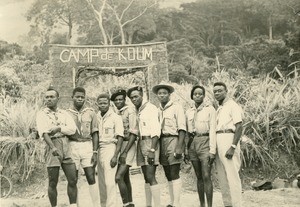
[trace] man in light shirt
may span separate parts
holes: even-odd
[[[201,207],[205,207],[205,195],[206,197],[208,207],[212,207],[213,199],[213,187],[211,177],[211,167],[213,162],[215,158],[216,150],[216,129],[215,125],[216,119],[216,112],[214,107],[203,102],[205,97],[205,87],[197,85],[192,88],[191,93],[191,98],[195,104],[186,112],[188,133],[187,148],[185,154],[188,154],[189,158],[191,161],[197,177],[197,188]]]
[[[132,196],[132,189],[131,185],[129,169],[132,165],[135,157],[136,151],[136,146],[135,142],[138,134],[137,118],[135,110],[133,106],[128,106],[126,103],[126,91],[122,89],[118,89],[112,94],[111,99],[113,101],[116,108],[116,113],[122,117],[124,129],[124,139],[122,145],[121,153],[120,155],[118,167],[116,175],[116,181],[118,184],[124,207],[134,207]]]
[[[76,167],[74,162],[71,158],[71,153],[69,145],[69,138],[65,135],[73,135],[76,131],[76,126],[72,118],[67,111],[59,109],[57,105],[59,100],[59,93],[54,89],[50,88],[46,91],[44,99],[46,107],[42,109],[37,113],[36,120],[37,129],[39,134],[45,141],[47,143],[47,147],[50,152],[46,160],[47,164],[48,180],[49,180],[48,189],[48,196],[52,207],[57,207],[57,187],[59,175],[59,170],[61,165],[64,172],[68,182],[67,192],[68,194],[70,205],[72,207],[76,207],[77,195],[77,184]]]
[[[184,111],[182,106],[170,100],[170,95],[174,92],[174,88],[172,86],[164,84],[160,84],[153,87],[152,90],[157,96],[160,102],[159,109],[159,118],[161,126],[160,147],[160,163],[163,167],[168,183],[170,199],[170,202],[167,207],[180,207],[180,198],[182,182],[179,174],[180,170],[180,166],[182,161],[182,157],[184,150],[184,140],[186,132],[186,119]]]
[[[217,145],[217,149],[216,166],[218,174],[221,191],[224,205],[226,206],[241,207],[241,195],[242,191],[241,182],[239,175],[239,171],[241,163],[240,154],[240,146],[239,142],[242,134],[242,120],[243,112],[240,106],[232,99],[228,97],[227,92],[227,86],[222,82],[215,82],[213,90],[215,99],[218,101],[219,105],[217,110],[216,125],[216,129],[217,137],[216,141]]]
[[[97,104],[99,109],[99,113],[97,115],[99,123],[99,141],[98,164],[98,179],[100,195],[101,205],[103,207],[117,207],[117,197],[115,177],[117,170],[118,157],[121,150],[124,135],[124,131],[123,124],[121,116],[117,115],[110,107],[110,98],[108,94],[100,94],[97,99]]]
[[[141,166],[145,181],[145,186],[146,206],[148,207],[152,206],[152,199],[153,197],[155,207],[160,207],[160,187],[157,182],[155,175],[156,175],[156,169],[159,162],[159,144],[158,142],[161,131],[158,116],[158,111],[156,106],[147,101],[143,100],[143,89],[138,86],[128,89],[127,95],[135,106],[137,111],[138,122],[139,130],[139,138],[137,146],[137,165]]]
[[[96,183],[95,174],[95,167],[97,163],[97,157],[99,141],[98,131],[98,121],[95,113],[93,109],[85,106],[85,98],[86,92],[84,88],[80,87],[76,87],[73,91],[72,96],[73,102],[73,106],[67,110],[70,114],[77,125],[77,129],[74,135],[69,136],[72,155],[72,158],[76,164],[77,174],[78,177],[78,170],[80,166],[83,168],[87,181],[89,185],[89,190],[92,201],[94,207],[100,207],[100,200],[98,191],[98,187]]]

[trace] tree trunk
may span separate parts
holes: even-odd
[[[271,14],[268,19],[269,31],[269,40],[273,40],[273,32],[272,29],[273,31],[272,23],[272,19]]]
[[[69,15],[68,19],[69,17],[68,31],[67,40],[67,44],[70,45],[71,44],[72,32],[73,27],[71,15],[70,13]]]

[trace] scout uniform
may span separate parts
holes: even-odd
[[[216,112],[213,106],[202,103],[197,109],[194,104],[186,113],[187,119],[187,124],[188,132],[194,135],[193,141],[188,152],[189,154],[190,160],[195,161],[199,160],[202,162],[208,162],[209,153],[216,154],[216,128],[215,124],[216,120]]]
[[[61,126],[61,132],[59,132],[54,135],[50,136],[51,139],[54,145],[58,150],[59,156],[55,156],[50,153],[47,158],[47,167],[56,167],[61,166],[62,163],[67,164],[74,163],[71,157],[71,152],[69,144],[69,140],[65,135],[73,135],[76,131],[76,126],[72,118],[67,111],[60,109],[53,111],[48,108],[44,108],[37,113],[36,119],[37,129],[40,137],[43,137],[43,133],[49,133],[51,128],[57,126]],[[47,148],[50,149],[48,145],[47,144]]]
[[[127,105],[124,106],[124,107],[119,110],[117,110],[117,114],[121,116],[122,118],[124,129],[124,139],[122,144],[121,153],[124,151],[127,145],[130,133],[137,135],[138,135],[138,129],[136,112],[135,112],[134,108],[130,107]],[[129,150],[127,154],[126,161],[126,165],[132,166],[135,157],[136,151],[136,144],[134,143]]]
[[[216,139],[218,155],[216,159],[216,166],[218,174],[222,195],[225,207],[227,205],[237,207],[241,207],[241,194],[242,190],[241,185],[241,181],[239,175],[239,171],[241,163],[240,154],[240,144],[238,144],[234,152],[232,159],[226,159],[225,155],[228,149],[231,147],[234,136],[235,128],[236,123],[242,122],[243,111],[239,105],[235,101],[231,99],[225,98],[222,105],[219,106],[217,110],[216,127],[216,132],[217,134]]]
[[[102,118],[100,111],[97,116],[99,123],[99,151],[98,155],[99,160],[98,165],[98,179],[100,194],[101,206],[112,207],[116,207],[117,205],[116,185],[115,180],[115,175],[118,167],[111,168],[110,162],[114,154],[116,149],[117,137],[118,136],[124,137],[124,131],[123,124],[121,116],[114,113],[112,109],[109,109]]]
[[[93,153],[92,134],[99,131],[98,128],[98,121],[96,115],[96,114],[93,109],[89,108],[84,108],[79,111],[78,112],[75,108],[71,108],[67,110],[71,115],[75,122],[77,127],[76,133],[73,135],[69,136],[70,140],[70,144],[72,155],[72,157],[76,165],[76,168],[79,169],[79,165],[81,164],[82,168],[91,167],[92,167],[91,160]]]

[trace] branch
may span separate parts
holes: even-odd
[[[138,15],[133,18],[126,21],[122,24],[122,28],[123,27],[127,24],[137,19],[141,16],[150,8],[156,5],[157,3],[157,1],[154,1],[156,2],[150,5],[151,6],[146,6],[144,10]]]
[[[123,11],[120,17],[121,21],[122,20],[125,13],[130,7],[134,1],[135,0],[131,0],[131,1]]]

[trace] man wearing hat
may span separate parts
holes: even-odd
[[[160,187],[157,182],[155,177],[157,165],[159,164],[159,144],[158,142],[160,135],[161,130],[158,118],[158,111],[156,106],[147,101],[143,100],[143,89],[138,86],[128,89],[127,95],[135,106],[138,120],[139,134],[139,138],[137,146],[137,165],[141,166],[143,173],[145,181],[145,185],[146,205],[148,207],[152,206],[152,199],[153,197],[155,207],[160,207]]]
[[[215,157],[216,151],[216,129],[215,125],[216,119],[216,112],[213,106],[209,105],[204,102],[205,92],[205,87],[197,85],[192,88],[191,93],[191,98],[195,104],[191,108],[187,110],[186,115],[187,118],[188,140],[187,148],[185,154],[188,154],[191,161],[197,177],[197,186],[200,203],[200,206],[205,206],[205,194],[206,196],[207,206],[212,207],[213,197],[213,187],[211,177],[211,167]]]
[[[170,198],[170,203],[167,207],[180,207],[180,196],[182,183],[179,175],[180,169],[180,165],[182,161],[182,155],[184,151],[184,141],[186,130],[186,120],[184,111],[181,105],[177,104],[170,100],[170,95],[174,92],[174,88],[172,86],[164,84],[160,84],[153,87],[152,91],[156,94],[160,102],[159,111],[159,118],[161,126],[161,130],[160,145],[161,148],[160,153],[160,163],[163,167],[166,176],[168,181],[169,190]]]
[[[97,99],[97,103],[99,110],[97,116],[99,123],[99,141],[98,164],[98,179],[100,195],[101,207],[117,207],[117,194],[116,189],[115,176],[117,169],[118,157],[121,150],[124,135],[124,131],[123,124],[121,116],[117,115],[110,107],[110,98],[108,94],[100,94]]]
[[[129,169],[133,163],[136,150],[135,140],[136,140],[138,133],[137,118],[136,113],[134,108],[126,105],[126,91],[121,89],[114,92],[111,97],[111,101],[113,101],[116,108],[116,113],[122,117],[124,129],[124,137],[123,141],[120,155],[119,159],[119,163],[115,179],[118,184],[120,192],[122,198],[123,206],[132,207],[136,206],[132,202],[132,190],[130,179]]]

